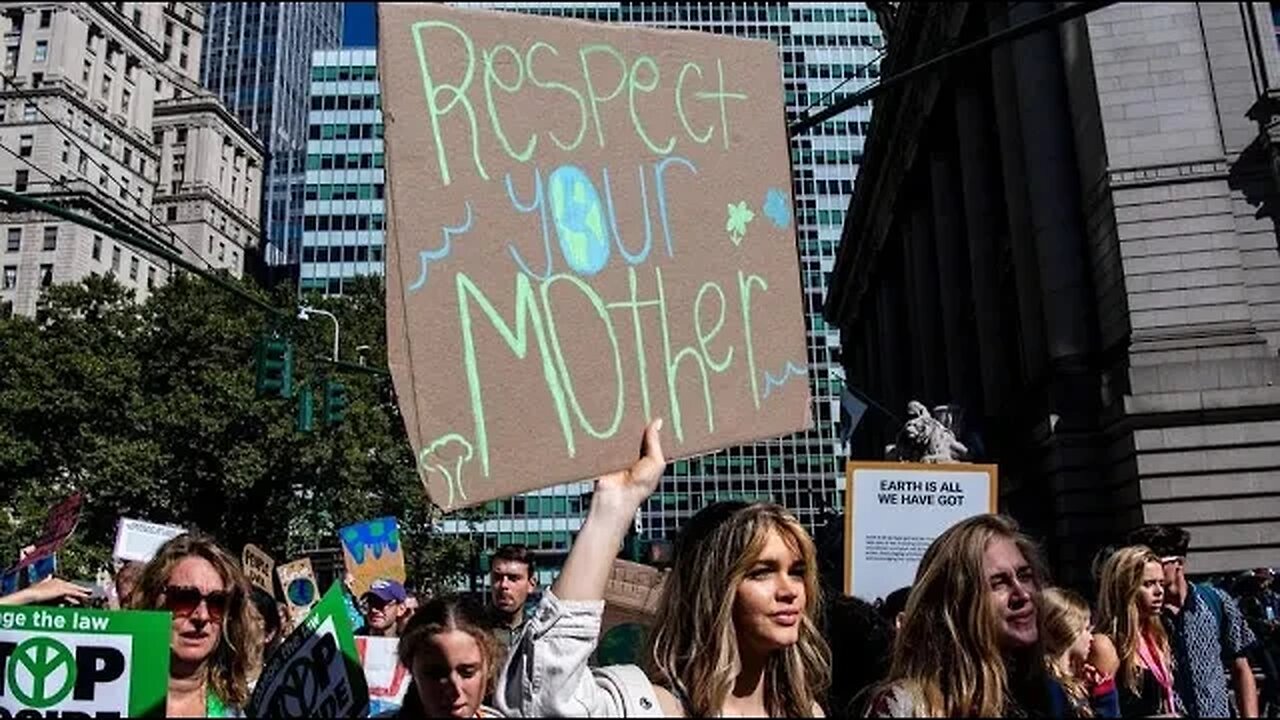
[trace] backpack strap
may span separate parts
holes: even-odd
[[[642,669],[634,665],[614,665],[592,669],[598,684],[605,688],[619,699],[626,717],[653,718],[664,717],[662,709],[659,705],[654,687]]]

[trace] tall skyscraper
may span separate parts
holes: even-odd
[[[673,462],[661,487],[641,512],[640,537],[669,539],[691,515],[710,502],[725,498],[772,499],[793,510],[810,530],[823,524],[826,513],[842,509],[844,453],[837,426],[843,377],[838,330],[828,326],[820,314],[870,115],[870,105],[856,108],[792,141],[798,248],[808,331],[808,358],[816,428],[809,433],[732,448],[698,458]],[[537,3],[480,3],[487,8],[585,20],[707,32],[773,40],[779,46],[788,121],[796,121],[809,106],[818,108],[835,102],[877,78],[882,32],[863,3],[744,3],[543,2]],[[584,515],[591,483],[576,483],[490,503],[488,518],[475,524],[459,519],[445,520],[444,531],[479,534],[488,550],[509,542],[524,543],[547,554],[546,581],[555,573],[555,558],[566,550]]]
[[[204,19],[201,3],[8,3],[0,12],[0,35],[5,49],[0,81],[0,186],[75,211],[162,246],[201,266],[240,274],[246,253],[254,250],[259,238],[258,192],[262,165],[262,148],[218,100],[197,86]],[[35,212],[0,212],[0,313],[38,314],[44,289],[56,283],[74,283],[91,274],[113,275],[140,300],[166,281],[172,268],[167,260],[55,216]]]
[[[385,173],[382,120],[375,48],[348,48],[314,51],[311,62],[300,279],[302,291],[315,290],[328,294],[342,294],[346,282],[359,275],[379,275],[383,274]]]
[[[263,143],[267,159],[262,201],[264,236],[262,259],[271,267],[298,264],[302,238],[304,159],[307,129],[307,94],[312,51],[339,47],[342,39],[343,2],[209,2],[201,83],[218,96]]]

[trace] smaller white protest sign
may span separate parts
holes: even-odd
[[[121,518],[118,527],[112,558],[123,561],[147,562],[152,559],[159,548],[170,539],[187,532],[184,528],[157,524],[135,519]]]
[[[393,712],[401,707],[407,690],[410,684],[408,670],[398,662],[398,639],[381,637],[361,636],[354,639],[368,685],[370,700],[370,716],[373,717]]]
[[[847,465],[845,523],[845,593],[869,601],[882,598],[898,588],[913,585],[918,565],[929,545],[950,526],[969,517],[997,511],[997,466],[969,464],[929,464],[851,461]]]

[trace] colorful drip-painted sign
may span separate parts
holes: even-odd
[[[432,500],[448,511],[621,468],[634,461],[644,425],[661,416],[667,456],[683,457],[811,428],[810,389],[780,63],[775,45],[766,41],[562,20],[430,4],[380,3],[379,63],[389,178],[386,269],[389,363],[421,478]]]
[[[407,578],[398,525],[394,517],[385,517],[366,521],[342,528],[339,532],[346,568],[353,575],[352,595],[360,599],[369,589],[371,584],[379,578],[395,580],[403,584]]]

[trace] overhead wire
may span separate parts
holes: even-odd
[[[956,49],[948,51],[887,78],[881,77],[880,82],[857,91],[813,115],[807,115],[788,127],[788,137],[794,137],[856,106],[873,99],[880,94],[916,76],[932,70],[945,63],[956,61],[998,45],[1083,16],[1091,12],[1116,4],[1117,0],[1106,0],[1091,2],[1078,2],[1059,8],[1040,16],[986,36]]]

